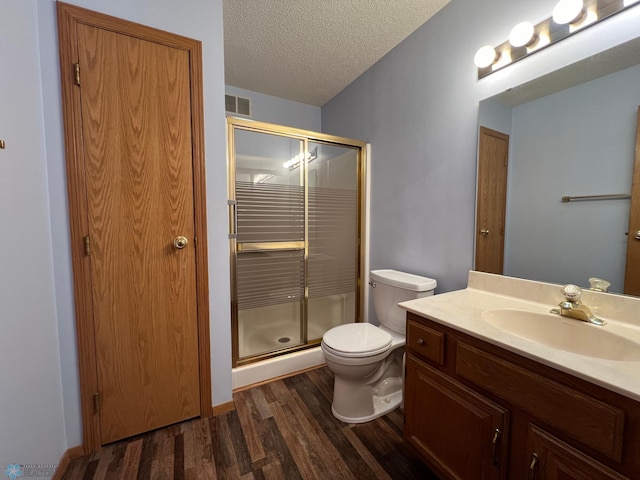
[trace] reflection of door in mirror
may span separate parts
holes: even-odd
[[[475,270],[491,273],[502,274],[503,270],[505,221],[507,182],[507,171],[509,144],[509,136],[505,134],[480,126],[478,169],[477,203],[476,220],[476,245]]]
[[[631,200],[629,218],[629,224],[627,250],[624,293],[627,294],[640,296],[640,108],[639,106],[637,123],[634,170],[632,184]]]

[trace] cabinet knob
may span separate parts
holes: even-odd
[[[424,339],[420,338],[418,339],[417,340],[417,344],[420,345],[424,345],[425,343]]]

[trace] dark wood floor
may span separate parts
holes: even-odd
[[[82,457],[72,462],[63,478],[67,480],[86,479],[219,479],[267,480],[314,479],[415,479],[428,480],[437,478],[417,459],[402,441],[402,412],[398,410],[366,424],[348,425],[334,418],[330,410],[333,380],[332,375],[326,367],[234,394],[236,410],[207,420],[196,419],[106,446],[94,455]]]

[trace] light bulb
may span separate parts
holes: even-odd
[[[497,60],[498,56],[494,48],[494,47],[486,45],[480,48],[476,53],[474,57],[474,62],[477,68],[485,68],[491,65]]]
[[[521,47],[530,45],[535,39],[535,33],[534,26],[529,22],[521,22],[514,27],[511,32],[509,36],[509,40],[510,44],[514,47]]]
[[[574,22],[580,18],[583,14],[584,2],[583,0],[560,0],[553,11],[553,21],[558,24],[569,24]]]

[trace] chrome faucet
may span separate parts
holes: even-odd
[[[552,309],[551,312],[566,317],[571,318],[601,326],[606,325],[605,321],[596,317],[588,306],[580,302],[580,299],[582,295],[582,290],[575,285],[570,284],[565,286],[561,289],[566,301],[564,301],[559,304],[560,309]]]

